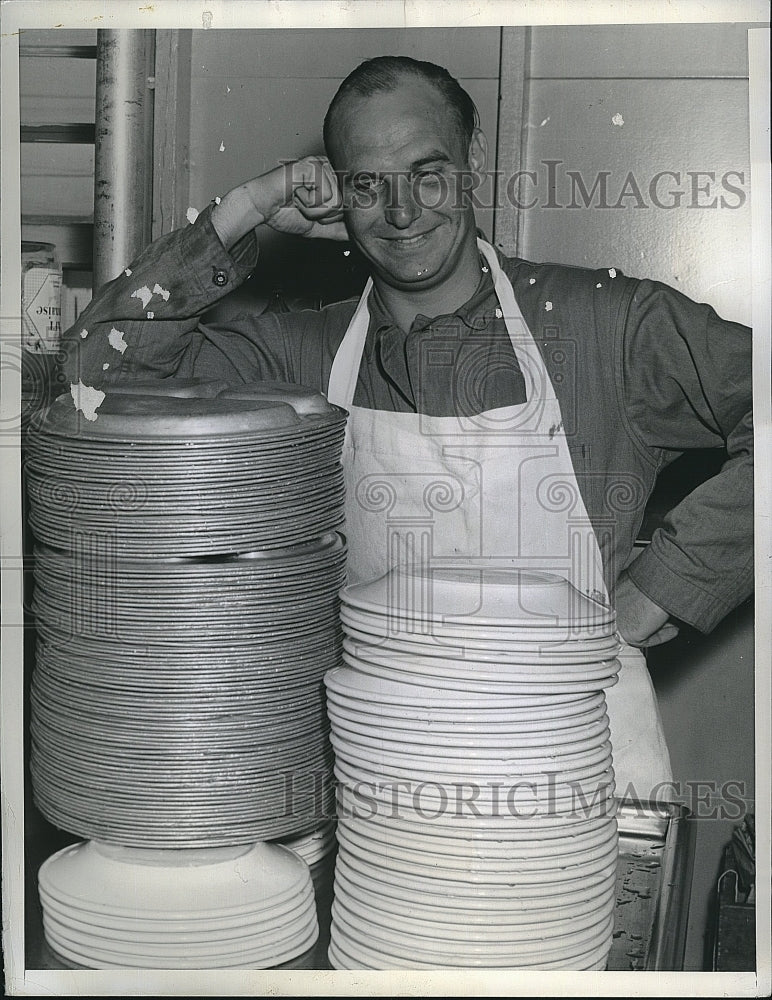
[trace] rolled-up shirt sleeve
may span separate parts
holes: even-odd
[[[710,631],[726,614],[745,600],[753,591],[753,451],[751,331],[743,325],[722,320],[709,305],[696,303],[659,282],[641,281],[628,308],[620,359],[624,402],[631,431],[640,444],[663,465],[688,448],[726,448],[728,458],[719,473],[699,486],[665,516],[644,552],[627,569],[637,587],[670,614],[704,632]]]
[[[65,332],[62,343],[63,369],[67,382],[102,387],[114,381],[147,377],[167,377],[193,370],[203,339],[197,332],[200,315],[249,277],[257,262],[257,244],[253,233],[248,234],[228,251],[221,243],[211,222],[211,205],[192,224],[154,240],[117,278],[103,286],[73,327]],[[221,355],[222,371],[217,370],[217,355],[211,355],[208,375],[233,378],[234,365]]]

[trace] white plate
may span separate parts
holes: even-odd
[[[372,890],[372,884],[360,885],[345,876],[342,869],[336,871],[335,896],[344,899],[355,899],[371,910],[373,921],[390,920],[404,920],[404,927],[424,921],[437,922],[453,927],[465,928],[472,938],[490,932],[511,934],[514,939],[524,933],[533,935],[533,928],[544,926],[551,932],[568,926],[569,922],[592,920],[599,909],[614,904],[615,888],[611,883],[596,894],[588,894],[586,898],[574,904],[525,908],[521,909],[492,907],[486,910],[440,903],[433,905],[418,899],[389,896]]]
[[[508,859],[470,859],[459,856],[433,856],[427,851],[413,851],[395,844],[385,845],[378,841],[356,835],[343,825],[338,834],[340,851],[345,857],[354,856],[392,875],[396,872],[417,876],[457,881],[462,884],[495,887],[505,885],[532,894],[543,891],[546,886],[578,887],[586,877],[594,875],[616,862],[618,853],[616,839],[599,850],[591,849],[579,853],[581,857],[567,856],[562,860],[566,867],[561,867],[561,859],[557,859],[553,869],[526,870],[516,869]]]
[[[413,961],[409,962],[379,953],[374,956],[371,951],[365,953],[350,943],[341,930],[336,927],[336,935],[331,941],[328,951],[328,957],[333,970],[395,970],[400,969],[437,970],[444,968],[435,962],[423,963]],[[565,970],[576,971],[605,969],[611,942],[611,935],[600,947],[583,955],[574,957],[569,963],[561,962],[540,965],[533,971]],[[519,967],[513,965],[506,968],[516,972]]]
[[[528,847],[515,840],[504,842],[474,841],[460,837],[444,839],[434,835],[406,835],[392,830],[386,824],[359,819],[349,818],[341,821],[338,839],[354,843],[373,852],[373,857],[379,857],[393,850],[422,863],[428,859],[439,865],[472,870],[477,864],[509,867],[515,873],[522,872],[527,879],[533,871],[550,870],[566,870],[576,864],[582,864],[604,852],[617,849],[618,839],[615,826],[611,825],[576,842],[563,838]]]
[[[523,731],[515,722],[505,725],[486,727],[484,718],[479,725],[479,739],[474,731],[459,734],[433,726],[427,732],[392,726],[390,719],[383,719],[377,724],[366,719],[361,725],[342,712],[337,704],[329,704],[328,710],[333,732],[339,740],[351,744],[378,747],[395,752],[404,752],[407,746],[415,756],[434,756],[438,754],[444,758],[482,759],[509,749],[516,755],[522,757],[531,749],[531,756],[552,757],[558,762],[567,754],[573,753],[572,746],[600,736],[609,725],[606,713],[577,726],[556,728],[552,734],[543,724],[540,730],[532,729]]]
[[[60,940],[67,941],[70,945],[114,952],[118,954],[131,954],[142,953],[148,956],[185,958],[194,950],[202,961],[224,955],[230,956],[240,952],[269,951],[307,933],[309,925],[316,914],[314,901],[271,926],[245,925],[238,934],[190,938],[177,938],[161,933],[122,932],[114,933],[105,932],[88,925],[75,924],[44,909],[43,919],[46,936],[54,935]]]
[[[448,782],[497,776],[510,779],[526,778],[540,785],[550,781],[558,785],[585,775],[595,775],[608,770],[612,763],[611,746],[608,741],[609,733],[607,729],[589,735],[585,740],[560,748],[575,751],[559,756],[549,750],[525,746],[520,748],[504,745],[497,751],[489,750],[466,759],[462,756],[451,757],[442,747],[435,748],[434,752],[416,753],[408,740],[401,750],[395,745],[376,740],[368,746],[351,741],[345,733],[336,729],[330,736],[337,762],[364,768],[376,774],[408,776],[423,776],[422,780]]]
[[[363,970],[375,971],[378,966],[366,964],[364,961],[352,958],[345,949],[341,945],[341,935],[339,932],[335,940],[331,940],[328,950],[328,960],[332,969],[341,971],[346,970],[356,971]]]
[[[608,814],[589,817],[578,817],[570,821],[565,819],[558,825],[543,823],[533,827],[516,827],[504,821],[507,816],[491,817],[468,815],[457,815],[450,810],[436,818],[402,817],[372,810],[364,813],[354,810],[350,792],[342,785],[340,792],[340,820],[347,822],[375,823],[403,833],[407,836],[435,837],[480,841],[510,842],[522,845],[524,849],[543,846],[545,850],[557,849],[560,840],[570,842],[595,833],[609,827],[615,827],[619,800],[610,800]]]
[[[232,915],[246,910],[254,913],[261,905],[273,905],[289,893],[298,892],[310,878],[308,865],[281,845],[258,843],[235,858],[218,862],[181,865],[183,852],[177,852],[177,864],[169,864],[170,851],[147,852],[158,857],[157,864],[140,864],[135,860],[141,853],[112,848],[89,841],[66,847],[45,861],[41,867],[39,877],[42,887],[65,903],[68,898],[88,905],[95,911],[102,908],[113,914],[135,916],[138,910],[160,916],[206,911],[210,915]],[[120,860],[121,856],[132,860]]]
[[[41,887],[39,891],[44,910],[50,916],[75,928],[96,933],[101,929],[112,936],[138,939],[145,934],[152,933],[155,940],[171,940],[180,943],[186,940],[212,940],[236,938],[252,934],[263,925],[271,927],[274,921],[281,921],[298,909],[306,907],[314,898],[311,884],[274,906],[257,908],[254,913],[247,912],[231,917],[212,917],[192,911],[186,919],[160,918],[139,911],[135,917],[116,916],[102,909],[96,910],[71,902],[62,902]]]
[[[441,621],[453,618],[461,622],[474,621],[480,623],[534,623],[599,622],[613,620],[612,609],[583,595],[564,578],[550,573],[490,567],[473,568],[461,566],[457,568],[438,568],[407,570],[397,567],[376,580],[344,589],[343,598],[347,604],[379,613],[402,614]]]
[[[518,801],[534,801],[545,804],[552,798],[561,799],[570,795],[568,784],[573,784],[578,795],[579,787],[607,777],[612,768],[611,754],[607,748],[599,749],[597,759],[565,768],[548,758],[526,758],[523,764],[511,758],[498,764],[485,762],[464,765],[463,760],[451,769],[447,760],[423,757],[411,760],[407,755],[389,757],[352,752],[351,745],[344,750],[336,740],[335,768],[342,780],[380,782],[384,788],[397,788],[397,782],[409,782],[416,787],[403,789],[406,798],[421,789],[426,791],[426,801],[433,801],[438,797],[447,806],[455,802],[456,788],[469,790],[460,802],[497,802],[504,806],[508,794],[518,794]],[[453,797],[445,799],[452,789]],[[470,786],[475,787],[473,796]]]
[[[360,699],[364,703],[380,703],[407,707],[425,705],[440,711],[458,704],[461,699],[467,709],[490,708],[503,710],[508,708],[524,710],[537,707],[553,710],[555,714],[561,715],[563,705],[598,692],[591,690],[565,691],[558,685],[548,691],[532,693],[526,690],[508,691],[505,685],[475,685],[467,681],[455,681],[440,688],[439,684],[414,683],[394,679],[393,673],[358,670],[347,666],[334,668],[325,675],[325,683],[328,689],[347,697]]]
[[[464,965],[467,960],[473,967],[484,967],[486,960],[496,964],[514,960],[526,967],[542,961],[550,962],[570,957],[599,946],[613,928],[613,904],[605,906],[594,923],[583,930],[566,934],[553,941],[541,941],[536,934],[533,939],[518,946],[518,942],[468,942],[460,948],[457,941],[435,937],[419,937],[411,933],[403,933],[398,929],[390,930],[366,919],[361,912],[353,913],[337,898],[333,903],[333,928],[337,925],[343,930],[348,938],[357,941],[362,946],[370,946],[427,961],[435,956],[451,964]]]
[[[352,689],[343,687],[340,675],[327,673],[325,677],[328,706],[334,705],[341,717],[361,719],[363,723],[383,724],[392,729],[410,729],[425,728],[427,732],[466,731],[473,732],[518,729],[522,726],[524,733],[528,731],[529,724],[539,729],[558,727],[564,720],[569,727],[589,713],[598,710],[598,718],[606,712],[605,696],[601,691],[590,695],[545,697],[537,698],[521,696],[484,699],[481,705],[476,699],[480,696],[473,692],[468,699],[452,701],[446,698],[444,705],[436,705],[428,697],[415,704],[393,705],[383,700],[376,712],[368,711],[372,706]],[[412,694],[416,689],[408,686],[405,693]]]
[[[453,676],[441,669],[421,667],[420,671],[412,672],[410,662],[403,661],[404,669],[396,669],[394,665],[383,666],[366,659],[352,657],[350,653],[344,652],[342,657],[345,663],[355,669],[359,673],[422,687],[430,686],[436,689],[485,693],[489,692],[508,696],[529,695],[579,694],[595,692],[616,684],[619,667],[618,660],[606,661],[591,674],[566,680],[554,680],[544,672],[531,675],[500,675],[490,680],[476,675],[472,672]]]
[[[614,786],[610,778],[608,789],[603,788],[603,794],[588,795],[583,804],[578,793],[575,799],[547,801],[549,808],[538,808],[538,803],[528,803],[519,798],[508,803],[505,794],[498,803],[493,796],[486,802],[478,798],[473,800],[474,812],[469,806],[469,785],[462,782],[451,786],[445,802],[436,803],[427,795],[418,797],[419,812],[410,796],[399,796],[399,786],[393,781],[385,781],[376,777],[367,781],[347,779],[341,772],[338,776],[338,812],[340,818],[357,817],[366,819],[374,815],[395,818],[407,823],[430,821],[439,833],[452,829],[456,834],[462,823],[468,824],[470,829],[485,829],[501,835],[508,835],[531,839],[538,836],[570,835],[578,824],[616,816],[619,801],[613,796]]]
[[[519,908],[530,903],[535,908],[544,908],[550,905],[556,906],[584,901],[589,895],[607,887],[609,878],[616,877],[616,859],[579,879],[533,885],[502,882],[497,884],[469,878],[443,877],[442,873],[426,874],[421,872],[385,867],[348,850],[338,852],[338,861],[343,863],[345,871],[356,871],[364,884],[377,886],[377,891],[381,891],[381,884],[385,883],[400,887],[406,896],[412,893],[427,894],[438,897],[451,896],[457,901],[451,905],[470,906],[470,900],[485,900],[488,906],[500,906],[503,913],[508,907]]]
[[[386,879],[382,870],[362,862],[358,857],[339,854],[336,863],[336,873],[375,897],[385,897],[384,906],[392,905],[387,900],[395,900],[394,905],[411,905],[428,906],[447,910],[451,920],[455,910],[470,911],[482,920],[492,919],[517,922],[525,915],[531,914],[535,920],[548,916],[590,907],[614,889],[616,883],[617,865],[612,863],[606,870],[586,879],[582,884],[571,889],[550,885],[536,894],[521,890],[515,895],[501,887],[487,887],[435,879],[419,878],[398,872]]]
[[[312,865],[328,855],[334,848],[337,842],[336,837],[336,824],[334,820],[329,820],[316,830],[298,837],[282,838],[281,843],[299,855],[307,864]]]
[[[397,720],[347,710],[331,700],[328,704],[328,714],[336,732],[344,729],[347,737],[354,743],[358,734],[373,739],[382,739],[389,743],[412,743],[416,753],[423,753],[422,747],[443,747],[448,756],[462,756],[465,749],[500,747],[504,741],[507,745],[557,746],[572,741],[600,724],[603,729],[608,724],[606,711],[601,710],[554,721],[562,724],[549,729],[540,721],[527,723],[517,719],[486,719],[483,715],[476,724],[466,723],[457,725],[447,722],[423,721],[419,724],[410,719]]]
[[[334,771],[340,789],[349,791],[360,799],[360,809],[352,814],[356,816],[368,815],[361,807],[406,819],[436,819],[449,812],[452,816],[478,816],[517,820],[525,830],[532,824],[567,822],[596,815],[609,806],[615,790],[615,775],[611,768],[594,776],[563,782],[535,781],[532,776],[466,778],[434,776],[428,774],[386,773],[336,760]]]
[[[609,732],[607,728],[590,735],[586,740],[564,745],[561,749],[576,751],[569,759],[563,760],[550,753],[550,748],[505,746],[487,756],[465,761],[463,757],[451,757],[438,748],[434,753],[416,754],[407,740],[402,753],[383,744],[368,748],[347,739],[344,731],[334,730],[330,738],[335,751],[336,764],[362,768],[374,775],[406,778],[414,775],[417,780],[447,782],[494,778],[513,780],[521,778],[541,784],[552,782],[558,784],[585,774],[599,774],[612,766],[611,748],[608,742]]]
[[[434,942],[429,939],[421,939],[419,943],[430,947],[420,947],[413,935],[379,933],[373,924],[364,925],[351,920],[338,903],[333,902],[332,935],[335,939],[342,930],[347,940],[357,943],[366,955],[366,949],[385,955],[428,963],[436,963],[441,967],[482,968],[543,968],[546,964],[567,961],[591,949],[598,948],[610,939],[613,928],[613,915],[585,933],[567,936],[567,940],[558,946],[541,949],[539,945],[531,951],[523,951],[513,955],[514,948],[485,949],[471,944],[453,951],[454,941],[445,942],[447,950],[442,949],[443,942]]]
[[[578,625],[551,628],[545,627],[521,627],[457,625],[421,622],[417,624],[406,619],[381,617],[343,604],[341,610],[341,620],[344,626],[378,638],[394,639],[409,643],[413,638],[417,643],[428,644],[437,641],[470,649],[480,649],[490,651],[516,652],[518,643],[522,641],[530,645],[601,639],[607,639],[615,633],[612,625],[592,626],[580,630]]]
[[[592,938],[601,924],[607,924],[609,911],[613,911],[614,901],[610,896],[598,903],[594,909],[580,917],[545,922],[534,919],[517,927],[504,925],[472,928],[463,921],[452,924],[440,918],[445,914],[430,915],[426,913],[419,918],[412,918],[403,912],[384,912],[339,890],[335,895],[338,911],[343,913],[353,922],[365,928],[372,924],[380,933],[401,935],[413,933],[417,943],[443,947],[452,942],[462,951],[469,945],[499,953],[508,948],[513,957],[520,953],[533,951],[535,947],[548,949],[552,946],[563,948],[569,945],[570,937],[585,935]]]
[[[616,635],[608,636],[593,640],[583,640],[579,639],[553,642],[529,642],[521,639],[510,648],[489,650],[470,648],[467,643],[441,639],[430,635],[423,635],[420,642],[416,636],[407,641],[396,636],[376,635],[356,627],[349,622],[345,628],[351,651],[358,655],[360,646],[369,649],[376,649],[382,654],[396,657],[404,653],[420,656],[445,658],[455,662],[468,659],[476,663],[502,664],[535,657],[552,662],[583,663],[612,658],[617,654],[620,644]]]
[[[433,843],[432,850],[440,853],[466,844],[468,850],[511,855],[513,851],[547,855],[554,852],[581,848],[587,844],[604,841],[617,834],[617,822],[615,817],[581,820],[561,830],[549,829],[518,832],[486,824],[481,818],[470,817],[464,819],[451,817],[449,822],[439,823],[429,820],[411,820],[383,815],[352,816],[343,814],[340,820],[353,829],[374,829],[373,835],[385,840],[393,837],[410,842],[416,839]],[[343,802],[341,812],[345,812]]]
[[[375,649],[366,649],[360,643],[357,651],[353,650],[349,641],[344,640],[343,660],[356,668],[362,663],[369,663],[393,671],[396,679],[407,674],[429,677],[452,678],[475,681],[489,681],[504,685],[572,683],[581,683],[597,689],[603,686],[608,678],[618,674],[620,664],[616,659],[596,661],[579,665],[567,670],[559,664],[533,660],[517,664],[509,663],[496,665],[477,663],[471,660],[445,660],[438,657],[422,657],[405,654],[383,656]]]
[[[109,969],[146,968],[161,969],[200,969],[203,963],[193,951],[183,958],[175,957],[168,959],[148,956],[142,953],[123,955],[116,955],[108,950],[89,949],[85,952],[56,937],[46,938],[54,950],[64,957],[88,968]],[[297,957],[311,947],[318,938],[318,926],[315,919],[304,936],[281,946],[281,950],[273,949],[267,958],[263,949],[250,952],[239,951],[229,956],[221,956],[207,961],[206,968],[252,968],[256,969],[271,968]]]
[[[582,663],[546,654],[525,654],[516,659],[512,657],[495,661],[477,660],[470,654],[453,658],[443,657],[439,654],[425,655],[416,651],[398,651],[352,640],[347,636],[342,643],[347,654],[355,658],[372,661],[399,671],[424,672],[440,672],[446,675],[454,675],[493,680],[519,679],[521,675],[557,680],[568,680],[593,676],[599,671],[606,672],[608,668],[606,664],[615,660],[614,656],[586,658]]]
[[[479,859],[506,859],[515,870],[524,866],[534,870],[554,866],[556,857],[565,858],[586,850],[596,850],[612,843],[617,837],[615,821],[584,835],[571,838],[552,838],[541,840],[496,839],[463,837],[462,831],[455,837],[432,833],[422,833],[415,830],[406,831],[406,822],[396,828],[395,822],[373,817],[366,819],[350,817],[345,819],[345,828],[352,833],[367,837],[386,846],[394,846],[416,851],[421,850],[441,859],[447,856],[464,858],[469,862]]]

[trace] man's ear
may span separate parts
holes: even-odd
[[[488,144],[485,135],[480,128],[475,128],[473,132],[469,147],[468,156],[468,163],[471,169],[481,174],[485,169],[488,153]]]

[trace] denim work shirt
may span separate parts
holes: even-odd
[[[687,449],[726,447],[729,457],[719,474],[697,488],[671,511],[627,571],[635,585],[671,615],[707,633],[753,589],[753,461],[751,333],[747,327],[722,320],[709,305],[698,304],[661,282],[628,278],[613,268],[598,271],[498,256],[553,382],[580,490],[599,542],[609,588],[629,559],[658,472]],[[106,285],[64,337],[66,379],[109,391],[110,382],[148,377],[222,379],[235,384],[269,379],[302,384],[326,392],[332,361],[354,312],[355,299],[298,312],[240,313],[220,323],[201,324],[199,317],[249,276],[257,264],[257,242],[251,232],[226,252],[211,224],[211,206],[191,225],[161,237],[143,251],[123,274]],[[375,291],[370,296],[370,324],[354,401],[359,407],[442,416],[473,413],[526,401],[524,385],[488,273],[481,268],[480,284],[471,299],[453,314],[431,318],[418,315],[407,335],[394,325]],[[108,336],[113,326],[123,333],[123,353],[110,345]]]

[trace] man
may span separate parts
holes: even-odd
[[[374,577],[388,569],[387,539],[397,517],[428,530],[429,561],[544,568],[563,573],[583,592],[603,602],[612,592],[620,634],[634,647],[671,639],[680,619],[707,632],[752,589],[752,445],[749,331],[659,283],[627,279],[613,269],[599,272],[507,259],[478,238],[468,180],[486,168],[487,145],[470,98],[444,69],[405,58],[384,57],[363,63],[343,82],[327,113],[324,132],[327,155],[281,166],[231,191],[186,229],[160,238],[118,279],[106,286],[66,337],[68,378],[107,390],[111,379],[158,376],[294,380],[320,389],[351,412],[344,461],[348,483],[346,522],[352,579]],[[197,317],[247,276],[256,263],[255,236],[267,227],[312,238],[349,239],[366,260],[373,278],[360,301],[335,304],[317,312],[234,317],[227,324],[199,325]],[[647,799],[671,774],[653,693],[642,656],[628,648],[619,685],[608,692],[618,785]],[[627,565],[656,472],[686,448],[724,446],[731,456],[723,471],[677,506],[641,556]],[[123,354],[112,347],[107,334],[117,324],[123,333]],[[373,500],[372,486],[390,488],[390,507]],[[575,380],[563,376],[568,348],[574,351]],[[150,307],[135,291],[161,287]],[[431,486],[447,498],[433,503]]]

